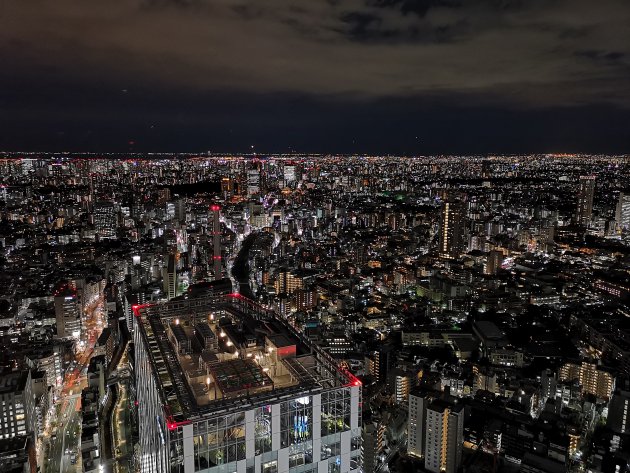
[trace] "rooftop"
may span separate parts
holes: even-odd
[[[340,370],[333,360],[285,322],[243,297],[230,294],[225,295],[174,301],[156,305],[134,306],[134,312],[150,358],[158,388],[170,425],[241,405],[262,405],[280,397],[327,390],[359,382],[353,376]],[[207,350],[193,333],[204,325],[218,340],[218,350]],[[180,352],[167,335],[169,326],[191,342],[190,351]]]

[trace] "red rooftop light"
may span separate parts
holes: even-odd
[[[221,209],[221,207],[220,206],[215,204],[210,207],[211,211],[215,212],[216,211],[220,211]]]
[[[140,317],[140,310],[144,308],[152,306],[154,304],[143,304],[139,305],[132,305],[132,310],[133,314],[137,317]]]

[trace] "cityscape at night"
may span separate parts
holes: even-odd
[[[0,473],[630,473],[630,0],[0,0]]]
[[[304,155],[89,155],[5,153],[0,161],[1,260],[0,325],[3,335],[1,460],[7,471],[232,473],[313,472],[619,472],[628,468],[630,383],[630,159],[619,155],[548,155],[403,157]]]

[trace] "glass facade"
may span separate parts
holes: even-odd
[[[216,466],[235,462],[246,459],[245,440],[245,412],[238,412],[233,414],[217,417],[207,420],[196,422],[193,426],[194,457],[195,471],[203,471]]]
[[[317,395],[301,396],[274,404],[269,404],[210,417],[168,430],[162,419],[158,418],[156,424],[158,440],[164,432],[169,449],[157,442],[157,450],[168,450],[168,467],[168,473],[236,473],[240,471],[247,473],[317,473],[320,464],[324,462],[323,471],[330,473],[358,473],[361,463],[361,443],[360,412],[351,413],[352,405],[358,406],[360,401],[360,387],[342,387]],[[147,457],[146,467],[142,471],[152,472],[159,470],[148,467],[158,457]]]

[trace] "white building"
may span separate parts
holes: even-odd
[[[412,392],[409,397],[408,442],[408,454],[425,459],[425,470],[433,472],[456,473],[461,463],[463,447],[463,433],[464,413],[463,406],[449,399],[437,398],[438,393]]]

